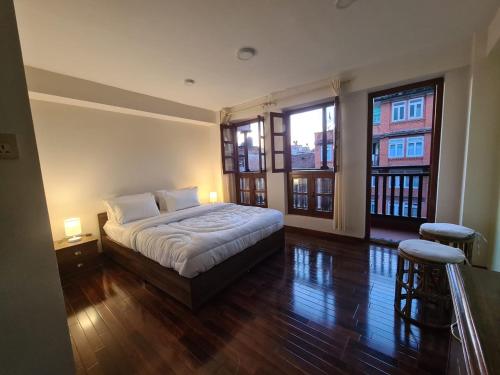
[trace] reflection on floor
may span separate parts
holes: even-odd
[[[384,228],[376,227],[370,227],[370,240],[375,243],[388,245],[389,246],[397,246],[401,241],[409,239],[418,239],[419,235],[417,231],[408,231],[393,229]]]
[[[394,284],[397,262],[395,249],[361,243],[344,243],[317,239],[305,235],[287,233],[286,250],[270,257],[212,300],[197,313],[193,313],[153,287],[144,285],[137,277],[116,265],[108,264],[100,271],[88,275],[63,286],[77,373],[132,374],[200,373],[241,374],[267,373],[274,374],[319,373],[323,374],[384,373],[445,373],[449,335],[447,331],[426,330],[404,323],[394,311]]]

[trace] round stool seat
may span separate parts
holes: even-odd
[[[416,258],[426,260],[431,262],[447,264],[448,263],[460,263],[464,262],[465,256],[463,252],[456,248],[427,240],[411,239],[400,242],[399,249],[405,253]]]
[[[425,223],[420,226],[420,234],[423,235],[427,233],[431,235],[441,236],[459,240],[467,239],[475,235],[475,230],[459,225],[447,223]]]

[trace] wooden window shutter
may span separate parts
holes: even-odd
[[[259,162],[260,172],[265,172],[266,170],[266,166],[265,145],[264,124],[264,119],[262,116],[258,116],[258,138],[259,144],[258,142],[259,148]]]
[[[288,149],[288,127],[285,121],[285,116],[281,113],[270,112],[271,131],[272,159],[272,172],[275,173],[288,171],[290,163],[287,151]]]
[[[236,154],[237,153],[236,146],[236,134],[234,126],[221,124],[221,151],[223,171],[224,174],[233,173],[237,171],[238,166]]]

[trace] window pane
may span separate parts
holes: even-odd
[[[232,157],[234,151],[233,144],[224,143],[224,150],[225,156],[230,157]]]
[[[332,212],[332,208],[333,200],[331,196],[316,196],[316,211],[328,212]]]
[[[317,169],[321,167],[321,159],[320,161],[323,124],[323,108],[313,110],[290,115],[291,159],[291,165],[292,169]]]
[[[242,191],[243,192],[240,192],[241,203],[244,204],[250,204],[250,192],[246,192]]]
[[[240,190],[250,190],[250,179],[246,177],[242,177],[241,179],[240,177]]]
[[[234,171],[234,166],[233,159],[231,158],[225,158],[225,170],[228,171]]]
[[[255,179],[255,189],[258,190],[265,190],[265,179],[262,177],[260,177]]]
[[[237,127],[237,139],[240,171],[260,171],[259,159],[260,155],[259,142],[259,122],[249,124]],[[245,149],[248,153],[248,167],[245,162]]]
[[[264,206],[266,205],[265,198],[265,193],[261,192],[257,192],[255,196],[256,198],[256,205],[260,206]]]
[[[231,129],[227,129],[227,128],[223,130],[223,135],[224,141],[233,142]]]
[[[284,130],[284,126],[283,119],[279,117],[274,117],[274,132],[277,133],[283,133],[285,129]]]
[[[284,154],[275,154],[275,168],[278,169],[284,169]]]
[[[330,178],[316,178],[316,194],[331,194],[333,189],[333,180]]]
[[[293,208],[298,209],[308,210],[308,196],[305,194],[293,194]]]
[[[307,178],[293,178],[293,192],[296,193],[307,193],[308,189],[308,182]]]
[[[274,136],[274,150],[277,151],[284,151],[284,137],[282,136]]]

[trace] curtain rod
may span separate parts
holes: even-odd
[[[287,90],[280,91],[276,93],[267,95],[267,101],[251,105],[240,109],[234,110],[229,110],[223,109],[220,111],[229,115],[246,111],[252,109],[256,107],[263,107],[267,106],[276,105],[278,101],[282,101],[291,98],[307,94],[316,91],[324,89],[328,87],[335,91],[334,83],[331,79],[329,83],[309,90],[303,91],[297,93],[284,96],[280,98],[272,99],[274,96],[287,91]],[[350,80],[346,80],[344,81],[339,81],[340,85],[350,82]],[[340,89],[340,86],[337,88]]]

